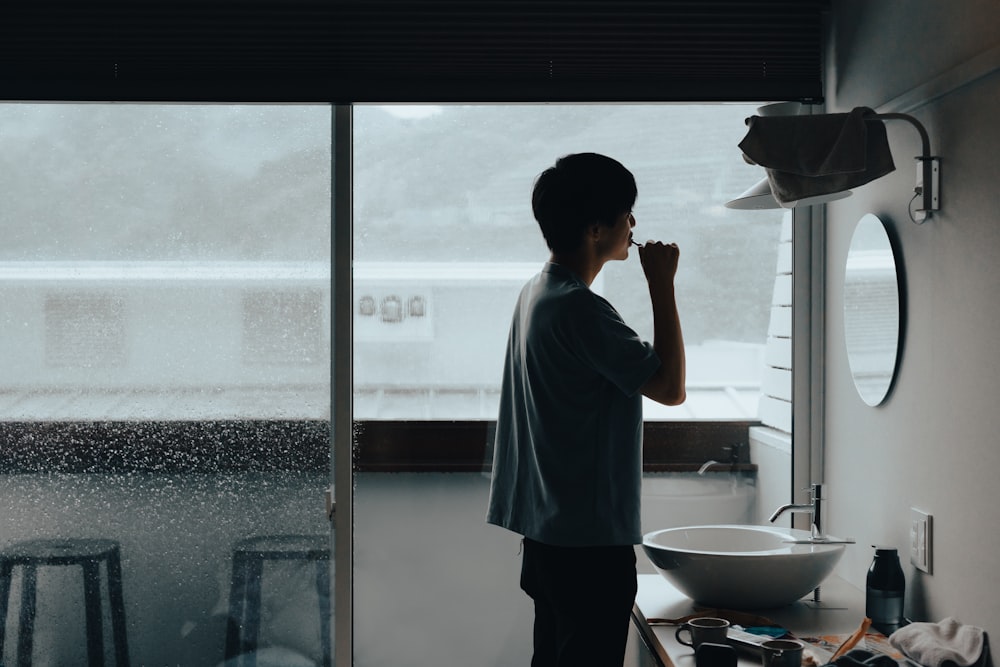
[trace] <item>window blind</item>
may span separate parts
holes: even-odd
[[[3,99],[357,102],[745,101],[790,99],[814,102],[821,101],[821,21],[827,0],[571,0],[174,0],[114,1],[18,0],[0,8],[0,95]]]

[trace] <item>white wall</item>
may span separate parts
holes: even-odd
[[[838,113],[860,105],[877,109],[896,99],[912,110],[892,108],[913,114],[928,128],[933,152],[941,156],[942,211],[921,227],[909,221],[906,208],[914,188],[918,135],[909,124],[899,121],[886,123],[897,171],[856,191],[852,197],[828,205],[826,272],[825,477],[829,499],[828,528],[834,534],[856,536],[858,545],[849,547],[838,572],[862,588],[875,542],[900,547],[907,579],[906,613],[915,620],[937,620],[950,615],[1000,637],[1000,598],[995,565],[1000,548],[1000,504],[995,499],[1000,459],[1000,409],[1000,356],[995,349],[1000,335],[1000,133],[997,112],[1000,108],[1000,4],[994,0],[964,0],[948,3],[931,0],[845,0],[832,3],[826,82],[827,111]],[[879,215],[897,241],[902,265],[903,343],[896,383],[885,404],[867,408],[854,391],[844,347],[842,301],[844,262],[855,223],[866,211]],[[918,573],[908,564],[909,508],[919,507],[934,516],[933,575]],[[985,70],[974,82],[949,91],[952,82]]]
[[[531,601],[519,588],[520,536],[484,522],[490,484],[487,475],[435,473],[358,473],[355,508],[355,661],[357,665],[473,665],[492,666],[523,665],[531,661],[533,609]],[[755,490],[752,477],[725,474],[677,474],[645,474],[643,482],[643,531],[702,523],[741,523],[749,521]],[[642,573],[655,573],[646,556],[637,548],[637,570]]]
[[[791,501],[794,491],[791,478],[792,472],[792,451],[790,435],[768,427],[755,427],[750,429],[749,439],[751,461],[757,464],[756,491],[752,523],[764,525],[769,523],[769,518],[777,508]],[[793,513],[787,512],[776,521],[774,525],[792,527]]]

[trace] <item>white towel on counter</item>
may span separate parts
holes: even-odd
[[[954,618],[948,617],[938,623],[922,622],[915,622],[901,628],[890,635],[889,642],[907,656],[925,667],[991,667],[992,663],[989,651],[987,634],[980,628],[962,624]]]

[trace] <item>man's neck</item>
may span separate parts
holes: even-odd
[[[584,281],[586,285],[590,286],[603,266],[604,262],[599,260],[592,252],[588,252],[589,248],[585,247],[573,252],[563,253],[553,252],[550,257],[550,261],[572,271]]]

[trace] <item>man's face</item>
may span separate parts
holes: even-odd
[[[637,224],[634,217],[630,211],[619,215],[612,226],[603,229],[602,255],[608,260],[627,260],[632,238],[632,228]]]

